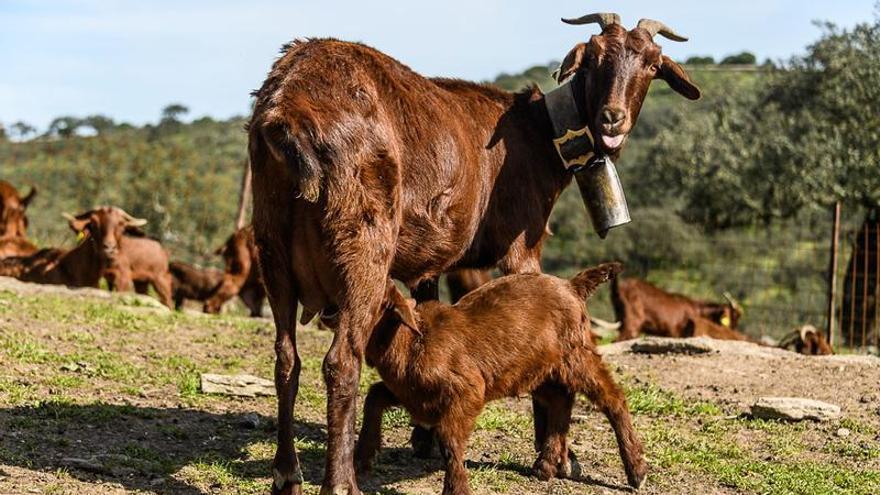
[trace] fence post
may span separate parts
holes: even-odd
[[[839,246],[839,234],[840,224],[841,202],[836,201],[833,210],[833,220],[829,274],[830,283],[828,296],[827,329],[827,333],[830,345],[833,347],[835,342],[834,338],[835,322],[835,313],[837,273]]]
[[[246,220],[246,213],[248,201],[251,193],[251,169],[249,165],[249,160],[244,160],[244,171],[240,191],[239,206],[235,226],[236,230],[240,230],[245,226]]]

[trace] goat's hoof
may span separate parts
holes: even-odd
[[[582,474],[582,468],[575,454],[570,450],[568,451],[567,460],[561,465],[557,475],[559,478],[572,479],[579,479]]]
[[[647,478],[647,469],[645,468],[633,473],[627,473],[627,477],[629,486],[636,490],[641,489],[644,485]]]

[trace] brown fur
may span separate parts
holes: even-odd
[[[601,284],[620,271],[620,264],[612,263],[583,271],[570,281],[540,274],[507,275],[474,291],[452,306],[435,301],[425,302],[413,308],[390,281],[387,289],[389,309],[383,314],[366,347],[366,363],[376,367],[384,381],[373,385],[365,401],[364,422],[355,452],[359,467],[367,470],[380,443],[382,410],[394,404],[402,404],[419,424],[435,428],[447,461],[443,494],[469,494],[464,455],[468,439],[478,415],[488,401],[531,393],[551,411],[546,438],[534,467],[541,479],[570,475],[572,467],[566,439],[575,394],[585,394],[608,417],[614,429],[630,485],[640,487],[647,473],[641,444],[632,427],[624,395],[614,382],[588,335],[590,323],[583,301]]]
[[[697,316],[689,318],[686,324],[683,333],[682,337],[697,337],[704,336],[720,340],[729,340],[752,341],[749,337],[737,331],[702,317]]]
[[[572,180],[555,151],[543,95],[536,89],[514,95],[490,86],[449,79],[426,79],[387,55],[360,44],[325,39],[287,45],[258,92],[249,131],[249,154],[253,173],[254,229],[263,273],[276,324],[276,385],[278,393],[278,449],[274,458],[275,493],[300,493],[302,478],[293,444],[292,415],[301,364],[295,346],[296,302],[301,302],[307,315],[338,308],[337,332],[323,364],[328,394],[328,446],[322,493],[358,493],[351,455],[358,377],[365,344],[390,274],[411,288],[452,269],[497,267],[504,273],[538,272],[547,219],[560,193]],[[627,31],[610,25],[603,34],[576,48],[593,47],[591,55],[565,68],[583,76],[575,82],[580,104],[594,137],[611,131],[598,124],[602,109],[611,101],[628,109],[627,130],[633,125],[652,78],[662,78],[691,98],[696,90],[681,71],[658,70],[657,61],[672,67],[642,30]],[[546,412],[536,410],[536,433],[540,433]],[[626,94],[609,92],[626,87]]]
[[[81,242],[72,250],[52,249],[44,249],[30,256],[6,258],[0,261],[0,275],[14,276],[24,281],[48,284],[66,285],[73,287],[98,287],[100,279],[110,264],[112,254],[118,251],[120,240],[129,224],[123,211],[113,207],[100,207],[70,218],[69,225],[73,231],[84,236]]]
[[[0,258],[3,258],[13,256],[28,256],[37,252],[37,247],[25,238],[21,237],[7,237],[0,237]]]
[[[833,349],[825,338],[824,333],[811,325],[806,325],[785,336],[779,343],[779,347],[785,349],[790,349],[793,347],[795,352],[805,355],[834,355]]]
[[[253,226],[248,226],[234,232],[223,245],[215,253],[224,257],[225,269],[222,281],[216,288],[213,294],[205,301],[204,311],[208,313],[219,313],[223,305],[237,295],[249,309],[251,316],[258,317],[262,315],[262,308],[265,297],[265,292],[260,275],[258,256],[258,252],[254,239]]]
[[[621,341],[638,337],[642,333],[667,337],[685,337],[685,330],[690,320],[696,318],[706,318],[718,324],[726,317],[730,322],[730,328],[736,331],[741,312],[731,304],[708,302],[696,300],[683,295],[667,292],[643,280],[631,278],[612,281],[612,300],[617,318],[621,323],[620,333],[617,340]]]
[[[224,278],[224,272],[213,268],[199,268],[183,262],[172,261],[168,266],[173,278],[172,289],[176,309],[180,310],[186,300],[205,301],[213,295]]]
[[[449,290],[450,300],[453,304],[460,300],[463,296],[487,283],[492,280],[491,274],[488,270],[466,269],[462,269],[451,272],[446,275],[447,286]]]
[[[0,180],[0,258],[11,256],[28,256],[37,252],[37,247],[26,239],[26,232],[28,224],[26,209],[37,193],[37,189],[32,187],[29,193],[22,198],[17,189],[8,182]]]
[[[104,276],[107,281],[109,290],[122,292],[134,290],[140,293],[146,293],[148,285],[153,287],[160,301],[168,307],[172,307],[172,276],[169,270],[169,256],[167,252],[158,241],[139,235],[130,235],[139,233],[130,231],[120,238],[118,251],[109,256],[108,265],[104,272]]]

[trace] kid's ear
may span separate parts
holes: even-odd
[[[402,324],[409,328],[417,334],[421,336],[421,332],[416,321],[414,306],[416,301],[407,298],[402,294],[394,283],[389,278],[386,289],[386,299],[390,307],[401,321]]]

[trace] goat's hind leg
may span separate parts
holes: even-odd
[[[581,472],[580,466],[575,456],[568,448],[568,443],[567,439],[571,421],[572,411],[575,395],[559,384],[549,382],[543,384],[532,393],[533,403],[540,404],[547,413],[545,426],[543,443],[539,447],[539,455],[533,466],[533,470],[538,479],[547,480],[555,477],[562,478],[576,478],[580,476]]]
[[[261,246],[261,264],[267,267],[265,281],[276,328],[275,351],[276,355],[275,370],[275,381],[278,409],[277,413],[278,421],[277,448],[273,463],[273,476],[272,495],[296,495],[302,493],[303,477],[294,444],[293,425],[294,406],[298,390],[301,361],[296,348],[296,312],[298,298],[290,262],[290,252],[288,243],[279,238],[277,231],[274,236],[264,237],[257,233],[257,243]]]
[[[578,392],[585,393],[598,409],[603,412],[608,419],[615,433],[619,450],[630,486],[637,489],[643,485],[647,472],[647,465],[644,457],[642,444],[632,425],[631,417],[624,394],[614,381],[610,373],[598,355],[588,350],[577,353],[580,359],[572,375],[578,383],[575,384]]]

